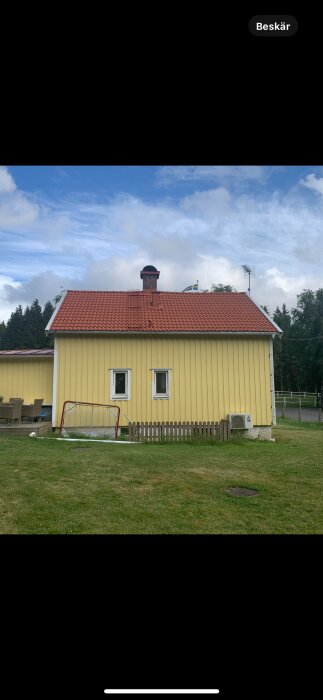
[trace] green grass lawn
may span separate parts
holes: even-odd
[[[323,425],[292,422],[285,418],[274,430],[275,443],[243,440],[232,442],[205,444],[195,443],[118,445],[114,444],[66,442],[33,439],[8,435],[0,438],[0,533],[76,533],[251,533],[323,533],[322,477],[323,473]],[[225,490],[231,487],[244,487],[259,490],[259,495],[249,498],[239,498],[226,495]]]

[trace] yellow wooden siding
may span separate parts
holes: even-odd
[[[4,402],[8,401],[10,397],[18,397],[23,398],[25,404],[33,403],[36,398],[44,398],[44,404],[52,405],[53,389],[53,357],[39,359],[39,358],[8,358],[1,357],[0,362],[0,395],[4,397]]]
[[[55,425],[59,425],[64,400],[86,401],[98,403],[110,403],[121,406],[121,425],[128,425],[127,416],[133,421],[206,421],[223,419],[230,413],[251,413],[254,425],[271,425],[272,420],[270,382],[269,337],[242,337],[161,336],[157,337],[123,336],[61,336],[57,338],[58,367],[57,378],[57,405]],[[131,369],[131,397],[129,401],[110,401],[110,370],[114,368]],[[152,399],[152,389],[153,375],[152,368],[170,368],[170,399]],[[67,419],[67,425],[75,425],[72,412]],[[103,415],[96,425],[105,425]]]

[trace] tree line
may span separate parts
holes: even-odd
[[[283,336],[274,338],[275,389],[282,391],[320,391],[323,384],[323,288],[316,291],[304,290],[297,297],[297,306],[289,311],[284,304],[271,313],[266,306],[262,307],[282,330]],[[20,304],[11,315],[7,323],[0,323],[0,350],[21,349],[37,349],[53,347],[53,335],[45,333],[45,328],[61,295],[57,295],[54,300],[54,306],[50,300],[41,308],[38,299],[24,309]],[[231,285],[212,284],[209,292],[229,292],[236,291]]]
[[[282,391],[300,391],[319,392],[323,383],[323,288],[316,291],[306,290],[297,296],[297,306],[288,311],[284,303],[281,309],[277,307],[272,317],[283,332],[282,338],[274,338],[275,389]]]
[[[53,348],[53,339],[51,334],[46,334],[45,329],[54,310],[53,304],[49,301],[41,308],[38,299],[35,299],[32,304],[23,309],[20,304],[11,315],[7,323],[3,322],[0,323],[0,350],[25,349],[30,349]]]

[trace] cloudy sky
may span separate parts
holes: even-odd
[[[247,264],[255,268],[255,278],[251,280],[251,294],[258,303],[267,305],[271,311],[285,303],[289,309],[296,305],[297,295],[305,288],[317,289],[323,286],[323,166],[0,166],[0,229],[1,251],[0,286],[0,321],[7,320],[19,303],[24,307],[37,298],[42,305],[64,289],[130,290],[143,288],[139,273],[144,265],[154,264],[161,273],[158,285],[159,290],[180,291],[199,280],[199,289],[208,289],[212,283],[232,284],[238,291],[246,291],[248,286],[241,265]]]

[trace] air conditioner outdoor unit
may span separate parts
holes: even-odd
[[[233,429],[246,429],[253,428],[253,424],[251,415],[249,414],[228,414],[229,424],[230,428]]]

